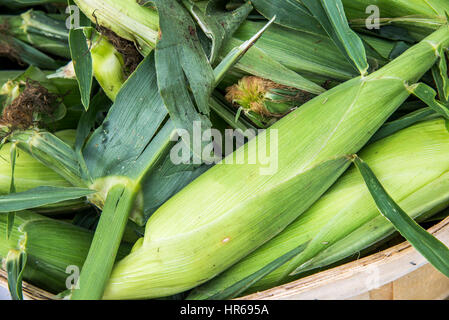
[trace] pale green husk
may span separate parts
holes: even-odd
[[[42,186],[65,187],[73,186],[65,179],[54,171],[43,164],[34,158],[29,154],[17,148],[16,153],[16,158],[14,174],[14,184],[16,192],[21,192]],[[10,158],[11,143],[7,143],[0,149],[0,194],[8,194],[10,191],[11,175],[11,165]],[[80,199],[63,202],[56,205],[51,205],[38,208],[34,210],[43,213],[53,213],[73,211],[89,207],[89,205],[86,200]],[[73,144],[76,134],[75,130],[64,130],[56,133],[57,136],[68,143]]]
[[[6,240],[7,218],[5,214],[0,215],[0,258],[4,260],[10,250],[16,250],[25,251],[27,255],[27,263],[25,267],[24,279],[31,283],[51,292],[55,294],[67,289],[66,282],[70,276],[74,274],[74,268],[81,270],[87,255],[93,236],[92,232],[62,221],[52,219],[30,212],[19,212],[15,214],[14,224],[10,238]],[[119,253],[119,257],[122,257],[128,253],[130,249],[126,244],[122,244]]]
[[[113,101],[115,101],[115,99],[126,79],[124,72],[124,62],[123,57],[105,37],[97,34],[92,41],[92,46],[91,50],[93,71],[96,79],[108,97]]]
[[[280,234],[216,278],[195,290],[188,298],[195,299],[204,299],[210,297],[236,282],[252,274],[267,264],[303,243],[310,243],[297,259],[286,264],[261,280],[248,291],[253,292],[270,288],[292,280],[296,277],[287,276],[289,272],[307,262],[306,270],[325,266],[352,255],[380,241],[394,232],[394,227],[380,215],[360,173],[354,166],[340,178],[336,184],[299,218]],[[449,205],[449,134],[444,119],[436,119],[412,126],[366,147],[358,155],[367,162],[390,194],[407,213],[414,218],[426,216]]]

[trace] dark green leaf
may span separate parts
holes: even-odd
[[[69,33],[69,39],[71,55],[76,75],[79,85],[81,95],[81,99],[83,106],[87,111],[89,107],[93,80],[93,72],[92,59],[87,42],[85,34],[86,29],[80,28],[82,29],[71,29]]]
[[[409,44],[415,43],[415,39],[412,37],[407,29],[394,25],[386,25],[388,26],[383,26],[379,29],[368,30],[364,28],[362,31],[365,33],[381,38],[396,41],[403,41]]]
[[[322,35],[326,35],[325,31],[315,17],[311,14],[309,10],[297,0],[274,1],[270,0],[251,0],[256,10],[269,20],[276,16],[275,23],[293,29],[303,32]]]
[[[409,114],[397,120],[384,124],[375,135],[371,138],[370,143],[377,141],[393,134],[414,124],[421,121],[430,119],[431,117],[435,117],[439,116],[433,109],[429,107],[430,108],[423,108]]]
[[[388,194],[367,164],[357,157],[355,157],[354,162],[362,175],[369,190],[374,199],[381,214],[390,221],[397,230],[409,241],[411,245],[427,259],[429,263],[433,265],[438,270],[449,278],[449,249],[441,242],[416,223],[413,219],[404,212]]]
[[[94,211],[90,211],[92,212],[83,212],[76,214],[72,222],[73,225],[78,226],[85,229],[92,230],[94,231],[96,229],[98,222],[100,218],[100,214]]]
[[[104,93],[105,92],[101,91],[93,98],[89,109],[87,112],[83,113],[78,123],[75,146],[75,151],[78,156],[79,161],[81,165],[84,180],[89,180],[89,173],[82,154],[82,150],[86,141],[88,137],[91,133],[95,126],[97,120],[98,114],[106,111],[110,108],[111,102]]]
[[[319,22],[340,50],[362,75],[366,74],[369,66],[367,61],[365,49],[361,40],[358,36],[349,26],[345,14],[344,8],[341,0],[302,0],[302,2]]]
[[[126,176],[134,179],[141,177],[151,165],[160,152],[164,152],[165,147],[169,142],[171,134],[175,129],[171,121],[167,122],[168,114],[157,88],[156,75],[153,52],[143,61],[123,86],[103,123],[94,133],[88,141],[83,151],[83,155],[90,175],[94,179],[113,175],[120,176]]]
[[[209,104],[210,97],[215,81],[214,74],[198,38],[195,24],[186,9],[175,0],[155,0],[154,2],[157,7],[160,19],[161,38],[157,43],[155,56],[158,86],[162,97],[176,128],[187,130],[191,139],[194,135],[194,124],[206,130],[211,128]],[[205,146],[211,141],[203,141]],[[191,141],[185,141],[191,146]]]
[[[223,58],[219,64],[214,70],[215,82],[214,86],[218,86],[218,85],[223,79],[228,72],[247,52],[257,41],[274,21],[274,17],[260,30],[251,38],[239,46],[233,49]]]
[[[411,47],[411,45],[403,41],[398,41],[393,48],[389,55],[389,59],[392,60],[396,59],[398,57],[407,50]]]
[[[198,22],[203,31],[212,42],[210,57],[209,59],[210,63],[214,63],[218,56],[219,51],[224,43],[228,40],[246,18],[253,8],[249,1],[247,2],[236,9],[232,11],[227,11],[225,7],[226,7],[227,0],[212,0],[207,3],[205,12],[202,11],[196,4],[189,0],[183,0],[184,5],[188,8],[192,15]]]
[[[111,102],[103,92],[99,92],[93,99],[90,107],[88,111],[82,114],[78,124],[77,131],[75,146],[75,151],[80,151],[83,147],[85,143],[87,138],[91,132],[95,127],[96,122],[98,118],[98,114],[106,111],[111,107]]]
[[[23,300],[22,283],[23,273],[26,265],[27,255],[25,251],[9,250],[6,260],[6,267],[8,278],[8,286],[9,290],[12,300]]]
[[[437,94],[435,90],[429,86],[423,83],[418,83],[408,87],[408,90],[431,108],[437,113],[441,115],[447,119],[449,119],[449,110],[447,106],[436,100],[436,96]]]

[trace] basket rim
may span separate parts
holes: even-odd
[[[370,291],[381,287],[407,275],[412,272],[429,264],[425,258],[407,241],[357,260],[293,281],[289,283],[243,297],[238,300],[285,300],[289,299],[302,300],[322,300],[326,299],[335,300],[341,300],[354,298]],[[427,230],[447,246],[449,246],[449,217]],[[379,277],[377,281],[366,281],[367,276],[373,275],[373,272],[377,272]]]

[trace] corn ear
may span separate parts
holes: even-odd
[[[56,136],[46,131],[42,130],[31,129],[24,131],[15,131],[8,137],[9,141],[16,143],[19,148],[47,167],[53,170],[59,174],[74,186],[83,187],[87,185],[87,183],[82,177],[82,172],[77,155],[70,144],[63,141]]]
[[[282,119],[256,138],[198,178],[158,209],[146,224],[145,237],[129,256],[117,263],[105,291],[104,298],[109,299],[138,298],[151,298],[172,295],[195,287],[218,275],[279,233],[312,205],[338,178],[349,166],[347,155],[358,152],[385,121],[410,96],[405,84],[417,82],[437,60],[437,51],[449,44],[449,27],[445,26],[380,70],[366,77],[357,77],[338,86],[315,98]],[[259,158],[255,164],[227,165],[234,157],[257,154],[257,146],[266,146],[277,161],[272,161],[276,166],[269,171]],[[408,67],[413,60],[415,66],[412,70]]]
[[[47,4],[58,5],[62,7],[68,3],[64,0],[0,0],[0,6],[5,6],[9,8],[14,9],[32,6],[39,5],[45,5]]]
[[[65,187],[69,187],[73,186],[69,182],[54,171],[35,159],[30,155],[22,150],[18,149],[15,165],[14,183],[16,192],[21,192],[42,186]],[[0,149],[0,194],[8,194],[10,189],[11,175],[10,153],[11,143],[7,143]],[[40,207],[36,211],[47,214],[54,213],[73,211],[89,207],[86,201],[80,200],[73,200],[60,203],[57,205],[52,205]],[[64,141],[74,144],[75,134],[75,130],[64,130],[55,134]]]
[[[236,282],[250,275],[267,264],[303,243],[308,245],[302,253],[258,282],[250,291],[265,290],[298,277],[287,276],[289,272],[305,263],[303,271],[324,267],[350,256],[380,241],[395,232],[393,226],[379,214],[375,204],[358,170],[352,167],[314,205],[276,237],[216,278],[195,290],[188,298],[195,299],[206,299]],[[449,149],[449,133],[442,118],[423,122],[402,130],[362,149],[360,156],[368,163],[382,183],[400,206],[414,218],[427,216],[449,205],[449,160],[447,156]]]
[[[70,185],[66,180],[52,170],[47,168],[32,157],[24,152],[18,150],[17,160],[15,167],[15,184],[17,192],[22,192],[39,186],[46,185],[65,187],[69,187]],[[7,142],[0,151],[0,175],[0,193],[5,194],[9,192],[9,185],[11,177],[11,165],[9,159],[9,155],[11,144]]]
[[[238,108],[238,112],[243,111],[247,117],[260,127],[267,127],[283,116],[312,98],[308,93],[292,88],[281,86],[271,81],[255,77],[244,77],[238,81],[235,85],[231,86],[226,89],[227,93],[225,97],[228,102]]]
[[[27,212],[19,212],[15,214],[13,230],[8,240],[6,240],[6,226],[7,220],[6,215],[0,215],[0,256],[2,260],[6,258],[10,250],[15,250],[27,253],[27,260],[24,273],[24,279],[44,289],[54,293],[69,289],[66,285],[66,281],[76,272],[75,268],[81,270],[87,255],[93,236],[92,232],[62,221],[47,218],[35,213]],[[119,251],[119,257],[122,257],[129,252],[130,248],[126,245],[122,245]]]
[[[92,61],[92,65],[95,78],[103,89],[105,94],[114,102],[117,95],[126,79],[124,72],[124,62],[123,57],[105,37],[97,34],[92,41],[93,44],[91,49]]]
[[[113,31],[122,38],[135,42],[138,48],[146,57],[155,47],[156,42],[158,38],[159,22],[158,14],[153,9],[141,6],[137,1],[131,0],[110,1],[104,0],[78,0],[74,1],[81,11],[95,23],[99,23],[101,26]]]
[[[30,45],[20,40],[5,34],[0,33],[0,56],[8,58],[13,61],[21,65],[25,65],[26,64],[36,66],[40,68],[47,69],[55,69],[60,67],[61,63],[50,56],[42,52]]]
[[[64,19],[57,19],[41,11],[37,11],[32,9],[20,15],[0,15],[0,24],[5,26],[6,30],[1,31],[4,33],[22,41],[44,52],[56,55],[65,58],[70,58],[70,54],[68,46],[68,31]]]

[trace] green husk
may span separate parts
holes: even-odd
[[[374,1],[366,0],[342,0],[345,7],[345,13],[348,15],[349,19],[361,14],[366,14],[366,8],[370,5],[377,5],[381,11],[382,17],[397,17],[418,15],[432,17],[444,17],[445,11],[449,10],[449,5],[447,1],[441,0],[378,0]]]
[[[152,9],[141,6],[137,1],[129,0],[112,1],[100,0],[78,0],[74,1],[81,10],[93,23],[97,23],[103,27],[112,31],[122,38],[135,42],[138,48],[146,57],[155,47],[156,42],[158,38],[159,20],[157,13]]]
[[[351,23],[357,27],[365,28],[366,19],[370,17],[372,13],[365,12],[369,6],[375,6],[379,9],[380,17],[379,21],[382,26],[391,25],[406,29],[413,38],[420,40],[439,28],[447,22],[446,14],[449,10],[449,3],[444,0],[401,0],[397,1],[387,0],[379,0],[375,1],[367,0],[343,0],[346,15]]]
[[[358,151],[387,119],[410,95],[405,84],[417,82],[437,61],[439,49],[449,44],[449,27],[445,26],[380,70],[366,77],[358,77],[344,83],[315,98],[279,121],[248,144],[226,158],[223,164],[239,155],[256,154],[256,143],[277,148],[278,162],[277,171],[269,171],[263,163],[235,165],[217,165],[202,175],[159,208],[147,222],[144,240],[134,247],[133,252],[115,266],[104,295],[105,299],[142,298],[151,298],[171,295],[196,287],[219,274],[276,235],[305,211],[333,184],[349,165],[350,155]],[[266,137],[278,133],[278,141]],[[412,62],[416,65],[413,69],[407,68]]]
[[[74,186],[81,187],[85,187],[87,183],[82,177],[81,169],[77,155],[71,146],[54,135],[44,130],[31,129],[26,131],[15,131],[8,137],[9,141],[16,143],[18,147],[46,166],[59,174]]]
[[[11,36],[0,33],[0,57],[5,57],[20,65],[32,65],[40,68],[47,69],[55,69],[60,67],[63,64],[55,59],[22,41]]]
[[[279,85],[271,81],[255,77],[244,77],[234,85],[227,88],[226,98],[228,102],[238,108],[246,114],[246,116],[261,127],[267,127],[276,121],[280,118],[311,99],[313,96],[305,92],[288,87]]]
[[[41,186],[64,187],[71,187],[70,183],[54,171],[45,166],[30,155],[18,149],[15,165],[14,183],[16,192],[23,192]],[[11,177],[10,148],[12,143],[6,143],[0,151],[0,194],[8,194],[9,192]],[[34,211],[47,214],[70,212],[85,208],[89,206],[85,200],[72,200],[55,205],[43,206]],[[75,134],[75,130],[66,130],[55,133],[58,137],[71,144],[74,144]]]
[[[1,6],[5,6],[9,8],[16,9],[31,6],[49,4],[57,4],[61,6],[64,4],[68,4],[66,0],[0,0],[0,4]]]
[[[41,11],[36,11],[32,9],[20,15],[0,15],[0,32],[20,40],[44,52],[64,58],[70,58],[70,52],[68,46],[68,31],[64,19],[56,19]]]
[[[273,59],[280,62],[286,67],[300,74],[313,80],[317,78],[322,81],[332,79],[343,80],[347,80],[357,75],[350,63],[346,60],[327,36],[323,35],[322,36],[299,32],[275,25],[268,29],[255,46],[242,60],[235,68],[245,72],[251,73],[251,69],[246,66],[251,66],[251,51],[255,53],[258,49],[268,54]],[[223,53],[228,51],[240,41],[246,40],[262,26],[264,22],[258,22],[246,21],[237,31],[232,39],[223,47]]]
[[[395,231],[393,226],[379,214],[375,204],[358,170],[353,166],[306,212],[277,236],[244,259],[211,281],[195,290],[188,298],[195,299],[206,299],[236,282],[255,272],[260,268],[303,243],[309,243],[302,253],[255,284],[248,292],[267,289],[292,280],[298,277],[287,276],[289,271],[306,263],[304,271],[326,266],[348,257],[388,237]],[[449,161],[447,157],[449,150],[449,133],[442,118],[415,124],[364,148],[359,154],[373,170],[378,178],[401,207],[414,219],[423,219],[449,205],[448,179],[449,171]]]
[[[103,89],[106,95],[113,101],[115,101],[115,99],[126,79],[124,72],[124,62],[123,57],[108,40],[106,37],[96,34],[91,41],[92,41],[91,51],[92,59],[92,65],[95,78]]]
[[[15,78],[21,74],[22,72],[23,71],[9,70],[1,70],[0,73],[0,86],[3,86],[6,82]]]
[[[17,192],[21,192],[40,186],[44,185],[68,187],[69,183],[59,175],[53,171],[47,168],[29,155],[19,150],[18,152],[15,170],[15,183]],[[6,143],[0,151],[0,164],[1,162],[0,170],[1,174],[0,183],[0,193],[5,194],[9,192],[9,184],[11,177],[11,169],[9,155],[11,143]]]

